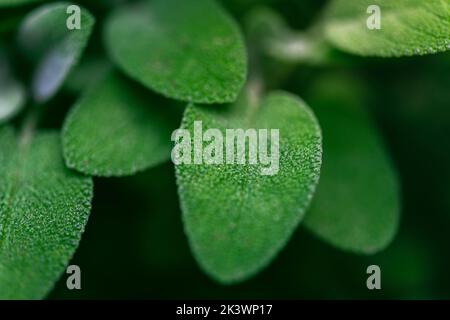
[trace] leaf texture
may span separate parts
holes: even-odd
[[[176,116],[169,114],[176,111],[171,104],[137,88],[128,80],[111,71],[105,78],[92,87],[74,107],[65,121],[63,132],[63,146],[66,163],[69,167],[84,173],[96,176],[121,176],[133,174],[160,163],[169,159],[172,146],[170,140],[171,133],[176,127]]]
[[[295,96],[282,92],[275,92],[268,95],[257,107],[241,98],[238,103],[220,108],[209,108],[192,105],[187,108],[181,127],[193,132],[194,121],[202,120],[204,133],[208,128],[218,128],[225,137],[227,129],[279,129],[279,171],[272,175],[261,175],[261,169],[266,166],[262,164],[230,164],[210,165],[180,164],[176,166],[177,179],[185,229],[192,249],[196,258],[205,271],[220,282],[227,283],[241,281],[256,273],[266,266],[284,246],[302,219],[314,192],[319,177],[321,161],[321,132],[315,117],[305,103]],[[271,139],[270,146],[277,141]],[[206,147],[210,143],[202,143]]]
[[[119,67],[130,76],[155,91],[171,98],[199,103],[222,103],[234,101],[246,80],[246,50],[240,30],[232,18],[213,0],[153,0],[140,5],[121,10],[112,15],[107,23],[105,35],[107,47],[112,58]],[[133,39],[131,46],[129,40]]]
[[[325,30],[328,40],[342,50],[359,55],[387,57],[400,56],[423,55],[450,50],[450,0],[429,0],[425,1],[419,0],[334,0],[330,5],[325,16]],[[368,7],[376,4],[380,8],[381,16],[381,29],[370,30],[367,26],[367,21],[374,10],[367,14]]]
[[[60,145],[58,135],[52,132],[38,134],[28,145],[19,144],[12,130],[8,128],[1,128],[0,133],[0,212],[0,299],[39,299],[45,297],[63,271],[78,245],[90,212],[93,187],[91,178],[82,176],[67,169],[64,165],[60,151]]]

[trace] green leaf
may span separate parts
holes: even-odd
[[[257,7],[251,11],[246,20],[246,24],[247,38],[249,42],[253,42],[253,47],[258,47],[259,51],[273,58],[279,62],[287,63],[290,70],[293,63],[320,63],[325,59],[329,49],[328,45],[322,37],[314,29],[307,32],[291,29],[281,14],[267,7]],[[280,63],[277,63],[275,69],[280,70]],[[272,70],[272,75],[276,72]]]
[[[19,144],[12,130],[4,127],[0,132],[0,217],[0,299],[37,299],[45,297],[63,271],[66,265],[71,258],[78,244],[90,211],[93,187],[91,178],[81,176],[65,168],[60,152],[60,145],[57,133],[40,133],[27,145]]]
[[[333,78],[327,78],[317,84],[309,101],[315,106],[314,110],[321,124],[323,132],[323,163],[319,185],[310,209],[305,218],[306,227],[328,242],[342,249],[360,253],[370,254],[380,251],[390,243],[396,234],[399,222],[400,210],[399,188],[396,176],[381,139],[365,109],[361,108],[363,99],[356,97],[355,92],[364,92],[356,80],[340,76]]]
[[[106,57],[99,55],[90,56],[86,55],[73,70],[70,75],[67,79],[64,84],[64,89],[75,95],[77,95],[82,92],[89,88],[99,81],[103,79],[107,73],[111,70],[111,63]]]
[[[109,73],[105,78],[89,90],[73,109],[65,121],[63,132],[63,146],[65,159],[68,166],[84,173],[97,176],[120,176],[132,174],[158,164],[169,159],[172,146],[170,140],[171,133],[176,126],[166,112],[171,106],[165,101],[160,101],[146,91],[142,92],[127,80],[114,73]]]
[[[44,0],[0,0],[0,7],[10,7],[22,5],[39,2],[46,1]]]
[[[234,101],[246,80],[246,52],[244,42],[237,24],[232,19],[214,0],[153,0],[143,4],[118,11],[108,20],[105,37],[107,47],[112,58],[120,68],[130,76],[157,92],[171,98],[199,103],[222,103]]]
[[[71,15],[66,12],[71,3],[56,3],[42,6],[30,13],[25,19],[19,31],[18,41],[25,54],[37,65],[32,80],[32,88],[33,98],[38,102],[42,103],[52,98],[61,86],[72,69],[78,62],[86,46],[94,25],[94,17],[86,10],[81,7],[80,29],[69,30],[67,26],[67,20]]]
[[[365,56],[379,56],[384,57],[422,55],[450,50],[450,0],[429,0],[425,1],[419,0],[355,0],[351,1],[345,0],[334,0],[328,9],[325,20],[325,30],[328,40],[342,50]],[[378,5],[381,11],[381,30],[369,30],[366,23],[371,14],[366,12],[371,5]]]
[[[25,104],[26,96],[25,90],[21,84],[13,78],[10,71],[7,63],[0,51],[0,123],[6,122],[13,117],[19,112],[20,112],[24,105]]]
[[[257,106],[241,100],[237,104],[216,108],[211,108],[192,105],[187,108],[181,127],[193,133],[194,121],[202,121],[203,133],[209,128],[218,128],[225,137],[225,129],[279,129],[279,172],[273,175],[262,175],[261,169],[268,166],[261,164],[232,164],[210,165],[178,164],[176,168],[178,186],[185,227],[194,254],[203,269],[214,278],[225,283],[240,281],[256,273],[268,264],[284,246],[301,220],[313,194],[319,177],[321,161],[321,134],[319,126],[313,114],[303,101],[289,93],[277,92],[269,95]],[[268,146],[276,145],[276,140],[270,140]],[[224,155],[226,140],[224,139]],[[203,146],[211,144],[203,142]]]

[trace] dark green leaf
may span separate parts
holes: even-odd
[[[110,73],[101,81],[89,90],[85,96],[78,102],[66,120],[63,131],[63,145],[66,162],[69,167],[88,174],[98,176],[118,176],[129,175],[160,163],[169,159],[171,147],[170,138],[171,133],[177,124],[173,124],[166,113],[172,106],[165,101],[159,100],[145,92],[141,92],[125,79],[114,73]]]
[[[200,103],[221,103],[234,101],[244,83],[246,76],[246,53],[244,43],[238,26],[226,12],[213,0],[154,0],[147,3],[118,11],[109,19],[106,29],[106,43],[112,58],[127,74],[157,92],[171,98]]]
[[[355,80],[341,77],[323,80],[318,84],[309,101],[315,106],[315,111],[322,126],[324,143],[323,163],[319,185],[311,207],[305,218],[305,225],[316,234],[328,242],[343,249],[366,254],[377,252],[384,248],[391,242],[397,231],[400,213],[399,189],[397,179],[380,137],[366,112],[361,106],[363,100],[356,97],[356,93],[364,92]]]
[[[63,271],[77,247],[90,211],[93,185],[90,178],[81,176],[65,168],[60,152],[60,145],[57,133],[41,133],[26,145],[19,143],[11,129],[3,127],[0,131],[0,210],[0,299],[37,299],[45,297]]]
[[[97,82],[103,79],[107,73],[111,70],[111,64],[108,59],[103,56],[85,56],[80,62],[73,70],[70,75],[67,79],[64,84],[64,89],[69,91],[74,94],[78,94],[84,91],[92,86]]]

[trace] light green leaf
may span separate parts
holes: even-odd
[[[450,0],[351,0],[334,0],[328,9],[325,20],[325,29],[328,40],[342,50],[365,56],[379,56],[383,57],[421,55],[428,54],[450,50]],[[381,11],[381,29],[370,30],[367,26],[367,19],[372,15],[366,11],[370,5],[378,5]]]
[[[153,0],[143,4],[118,11],[108,20],[105,37],[107,47],[112,58],[123,71],[146,86],[170,98],[199,103],[222,103],[234,101],[246,80],[246,55],[245,46],[238,26],[226,12],[213,0]]]
[[[0,7],[10,7],[22,5],[39,2],[46,1],[44,0],[0,0]]]
[[[194,121],[202,121],[203,133],[209,128],[218,128],[225,138],[225,129],[279,129],[279,171],[273,175],[262,175],[261,169],[269,167],[260,163],[251,165],[232,164],[210,165],[180,164],[176,166],[177,179],[186,232],[195,256],[204,270],[214,278],[225,283],[240,281],[256,273],[268,264],[284,246],[301,220],[313,194],[319,177],[321,161],[321,134],[319,126],[313,114],[303,101],[289,93],[277,92],[269,95],[257,106],[241,100],[232,106],[223,106],[219,108],[210,108],[191,105],[186,110],[182,124],[182,128],[188,129],[192,134]],[[268,140],[268,151],[277,140]],[[224,156],[226,151],[224,138]],[[211,142],[202,144],[208,146]]]
[[[7,121],[16,115],[23,107],[25,103],[26,97],[25,90],[21,84],[13,78],[10,71],[6,61],[0,51],[0,123]]]
[[[82,99],[78,102],[69,115],[64,125],[63,134],[63,146],[65,159],[68,166],[84,173],[97,176],[118,176],[129,175],[153,166],[169,159],[172,146],[170,141],[171,133],[176,127],[167,112],[172,106],[165,101],[159,100],[145,90],[142,92],[127,80],[114,73],[109,73],[104,79],[90,89]]]
[[[91,178],[81,176],[65,168],[60,151],[60,145],[57,133],[41,133],[26,145],[19,143],[11,129],[3,127],[0,131],[0,210],[0,299],[39,299],[44,297],[64,270],[65,266],[71,258],[78,244],[89,214],[93,189]]]
[[[324,146],[323,163],[319,185],[310,209],[306,214],[305,225],[322,239],[342,249],[360,253],[371,254],[383,249],[391,242],[397,231],[400,213],[399,187],[394,170],[378,133],[365,110],[361,106],[363,99],[356,97],[355,92],[364,92],[354,79],[341,77],[322,80],[313,91],[311,101],[323,129],[323,142]]]
[[[33,11],[26,17],[19,31],[18,41],[25,54],[37,65],[32,80],[32,88],[33,98],[38,102],[42,103],[54,96],[72,69],[78,62],[86,46],[94,25],[94,17],[86,10],[81,7],[80,29],[69,30],[67,26],[67,20],[71,15],[66,12],[71,3],[54,3],[52,4],[44,5]]]

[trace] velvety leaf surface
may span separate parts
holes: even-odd
[[[45,297],[63,271],[77,247],[89,215],[93,190],[92,180],[71,171],[65,167],[61,156],[59,139],[57,133],[42,133],[27,144],[19,144],[12,130],[4,127],[0,131],[0,299],[39,299]]]
[[[65,159],[68,166],[84,173],[97,176],[118,176],[129,175],[160,163],[169,159],[172,146],[170,136],[176,125],[166,112],[173,106],[162,100],[156,99],[153,95],[141,91],[127,80],[112,71],[88,91],[84,96],[73,108],[66,120],[63,131],[63,146]]]
[[[153,0],[140,5],[120,10],[111,16],[107,24],[105,35],[107,47],[112,58],[123,71],[146,86],[167,97],[200,103],[221,103],[234,101],[244,83],[246,76],[246,51],[240,31],[237,25],[227,13],[213,0]]]
[[[33,75],[32,84],[32,92],[34,99],[38,102],[44,102],[51,98],[59,89],[70,72],[74,65],[76,65],[86,46],[94,25],[94,17],[85,9],[81,8],[80,29],[69,30],[67,27],[67,19],[71,16],[66,12],[71,3],[53,3],[52,4],[44,5],[31,12],[25,19],[20,29],[18,39],[20,45],[25,54],[37,65]]]
[[[321,161],[321,134],[319,126],[313,114],[303,101],[289,93],[277,92],[269,95],[257,106],[243,100],[233,105],[211,108],[192,105],[187,108],[181,125],[192,133],[194,121],[202,121],[203,133],[209,128],[219,128],[225,137],[225,129],[241,128],[272,129],[280,129],[279,152],[279,172],[273,175],[261,175],[261,169],[268,166],[260,163],[243,165],[237,164],[206,165],[182,164],[177,165],[176,170],[185,229],[195,256],[204,270],[214,278],[225,283],[240,281],[254,274],[267,265],[284,246],[301,220],[314,192],[319,177]],[[268,146],[277,142],[269,140]],[[205,142],[204,147],[210,144]]]
[[[328,9],[325,19],[325,29],[328,40],[339,48],[352,53],[367,56],[380,56],[385,57],[419,55],[428,54],[450,50],[450,0],[429,0],[425,1],[419,0],[334,0]],[[381,30],[371,30],[367,27],[366,23],[371,14],[367,13],[367,8],[372,5],[378,5],[381,11]]]
[[[323,80],[316,85],[308,100],[313,106],[323,130],[323,163],[319,185],[310,209],[306,214],[305,225],[322,239],[342,249],[367,254],[377,252],[384,248],[391,242],[397,231],[400,214],[399,188],[396,175],[381,139],[375,127],[364,108],[364,99],[355,95],[365,92],[353,78],[335,77]]]

